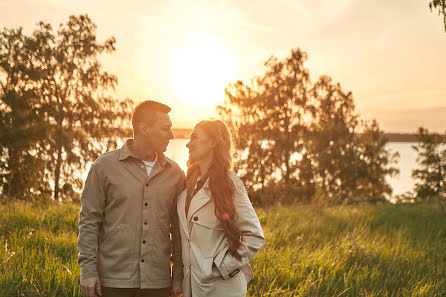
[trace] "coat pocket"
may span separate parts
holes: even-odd
[[[204,258],[209,258],[214,257],[218,249],[224,240],[224,229],[222,224],[215,216],[209,217],[201,216],[197,215],[192,219],[193,225],[191,232],[191,240],[194,244],[198,246]]]
[[[99,253],[99,270],[102,277],[110,279],[130,279],[131,267],[134,256],[135,232],[134,228],[132,226],[125,224],[121,224],[116,227],[104,240],[98,247]]]
[[[218,279],[222,279],[223,278],[219,273],[218,269],[213,267],[213,259],[211,258],[206,258],[201,261],[201,269],[200,274],[202,275],[201,280],[203,283],[207,284],[212,282]]]

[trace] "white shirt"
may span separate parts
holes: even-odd
[[[156,162],[158,157],[156,153],[156,156],[154,160],[154,161],[151,162],[147,161],[142,160],[145,165],[147,172],[147,176],[149,176]]]

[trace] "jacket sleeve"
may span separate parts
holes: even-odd
[[[183,270],[182,251],[180,231],[179,226],[179,222],[177,210],[177,201],[178,197],[185,187],[184,178],[184,173],[181,174],[181,179],[178,184],[177,188],[176,195],[174,202],[172,206],[171,215],[171,230],[170,230],[172,238],[172,261],[173,265],[172,274],[172,280],[182,282],[183,278]]]
[[[104,189],[104,180],[99,171],[99,167],[95,162],[91,167],[87,177],[84,189],[81,198],[81,205],[79,223],[79,231],[77,243],[78,251],[78,260],[81,270],[81,279],[98,276],[96,259],[99,233],[99,229],[103,221],[106,196]]]
[[[240,260],[237,259],[228,252],[227,248],[221,251],[214,259],[214,263],[225,280],[231,277],[231,273],[235,272],[250,261],[261,247],[265,244],[265,239],[259,220],[251,203],[242,182],[237,177],[233,178],[236,188],[236,192],[234,200],[235,208],[237,211],[236,223],[240,230],[242,237],[242,241],[238,251],[241,256]]]

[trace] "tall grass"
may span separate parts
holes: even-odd
[[[249,296],[446,296],[446,210],[439,204],[395,205],[340,207],[322,209],[312,206],[297,206],[289,208],[274,208],[258,211],[267,241],[251,263],[256,277],[249,284]],[[81,296],[79,288],[79,268],[76,261],[76,235],[79,208],[75,205],[66,205],[41,208],[11,204],[0,207],[0,296]]]
[[[0,296],[82,296],[79,286],[79,276],[80,270],[77,263],[76,241],[77,237],[77,224],[79,213],[79,206],[71,205],[55,206],[48,208],[36,208],[18,204],[12,205],[0,206]]]

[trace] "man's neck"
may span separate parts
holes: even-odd
[[[145,144],[140,142],[135,139],[134,139],[132,144],[128,146],[132,154],[136,157],[144,161],[152,162],[154,161],[156,157],[156,153],[153,149],[149,148]]]

